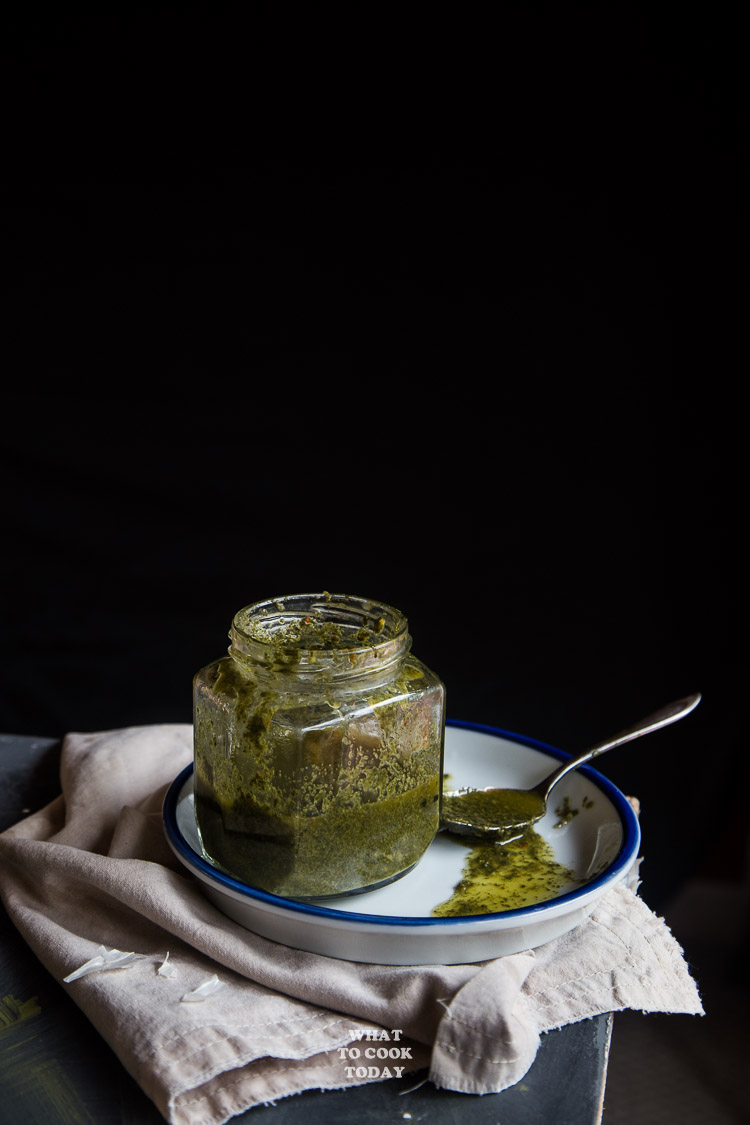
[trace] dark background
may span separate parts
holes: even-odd
[[[21,75],[10,99],[3,215],[7,281],[5,386],[2,392],[3,552],[0,730],[41,735],[191,719],[191,675],[224,651],[233,612],[269,595],[324,589],[364,594],[398,605],[409,617],[415,652],[447,682],[449,715],[529,735],[573,752],[692,690],[705,695],[699,709],[681,724],[613,753],[601,770],[643,803],[644,898],[658,909],[692,873],[733,874],[743,871],[748,827],[740,781],[748,775],[744,607],[740,368],[729,345],[739,311],[738,104],[730,27],[687,40],[631,12],[617,27],[576,26],[491,30],[474,21],[362,29],[296,26],[294,38],[181,13],[140,27],[123,16],[88,26],[40,21],[11,40]],[[694,831],[704,807],[713,827]]]

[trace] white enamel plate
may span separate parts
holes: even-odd
[[[405,877],[371,892],[303,903],[260,891],[219,871],[203,851],[195,822],[191,764],[175,779],[165,798],[163,815],[167,840],[181,863],[199,880],[207,897],[226,915],[250,931],[293,948],[347,960],[392,965],[470,963],[531,949],[572,929],[584,919],[599,898],[613,886],[626,879],[639,855],[640,829],[636,815],[621,791],[588,765],[571,772],[556,786],[548,814],[535,828],[552,848],[557,861],[572,872],[576,879],[546,902],[500,913],[442,918],[431,917],[431,911],[450,897],[461,875],[468,846],[446,835],[438,835],[418,865]],[[444,767],[450,788],[498,786],[532,787],[568,755],[537,741],[477,724],[449,722],[446,728]],[[561,827],[555,810],[566,798],[579,813]]]

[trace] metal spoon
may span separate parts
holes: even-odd
[[[468,789],[444,792],[442,796],[440,830],[451,833],[499,843],[507,843],[519,837],[532,825],[544,816],[550,792],[563,777],[583,764],[615,747],[677,721],[693,710],[701,700],[701,693],[696,693],[664,706],[658,711],[609,739],[594,745],[576,757],[564,762],[534,787],[527,790],[489,787],[484,789]]]

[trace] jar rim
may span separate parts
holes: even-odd
[[[341,673],[350,675],[387,665],[407,652],[411,643],[407,619],[401,611],[385,603],[356,595],[324,593],[286,595],[253,603],[242,608],[234,616],[229,636],[232,641],[230,653],[244,660],[267,667],[305,672],[331,671],[338,667]]]

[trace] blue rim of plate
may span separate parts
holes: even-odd
[[[618,853],[606,870],[577,889],[533,905],[492,914],[465,915],[435,918],[427,917],[389,916],[345,911],[282,897],[253,887],[224,873],[193,849],[181,834],[177,821],[177,806],[180,795],[194,768],[192,762],[180,772],[168,789],[163,802],[163,822],[169,841],[190,866],[200,871],[213,882],[244,897],[272,906],[323,919],[401,927],[449,927],[470,922],[489,922],[500,919],[531,918],[550,907],[572,903],[606,883],[615,882],[632,864],[637,857],[641,839],[640,826],[633,808],[618,788],[598,771],[587,765],[578,768],[578,772],[588,777],[602,790],[617,810],[623,829],[623,838]],[[536,749],[560,760],[568,760],[571,756],[541,741],[491,726],[468,721],[448,719],[447,726],[486,733]]]

